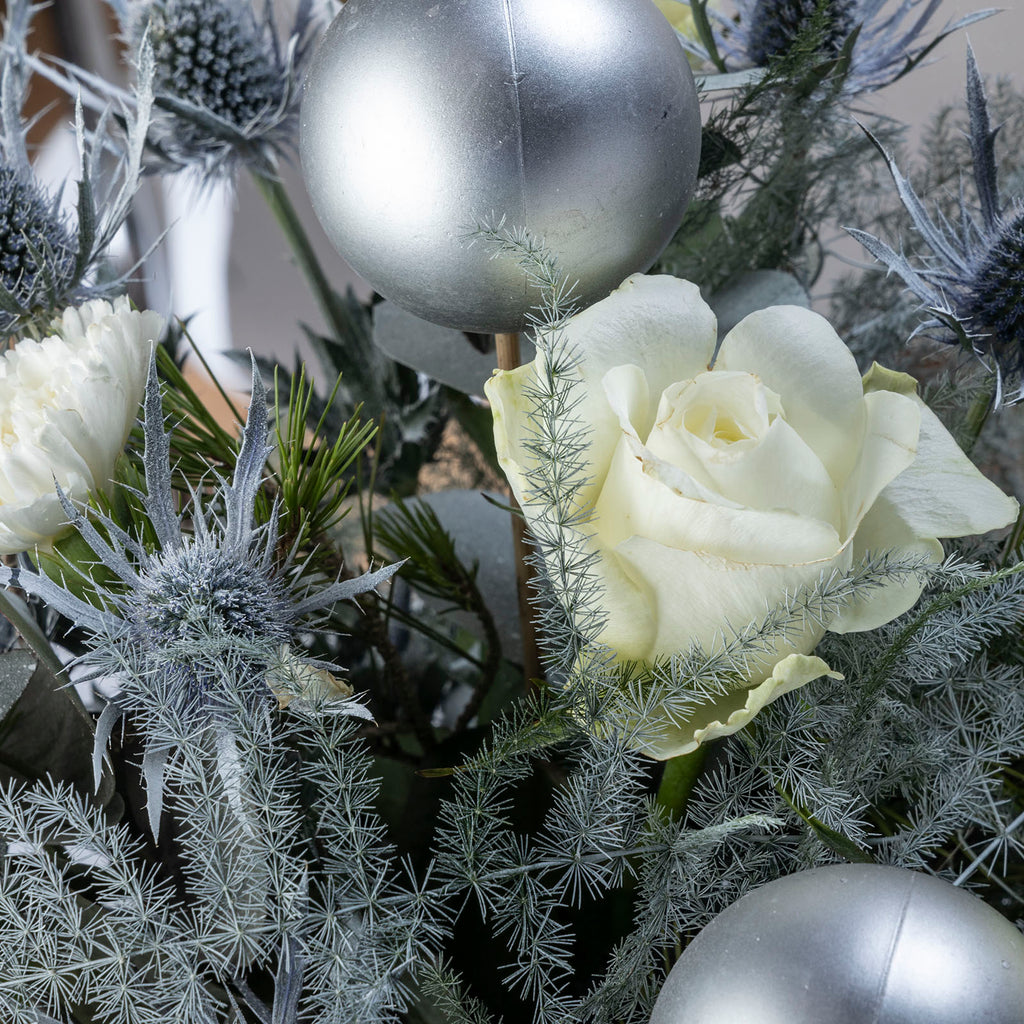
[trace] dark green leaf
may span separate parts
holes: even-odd
[[[85,710],[73,689],[62,686],[55,676],[28,651],[19,650],[0,656],[0,712],[5,712],[0,727],[0,783],[33,781],[47,776],[73,784],[84,793],[93,796],[92,759],[94,729],[92,718]],[[113,794],[112,779],[108,772],[95,799],[104,806]]]

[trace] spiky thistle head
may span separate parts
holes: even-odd
[[[73,224],[60,213],[60,192],[50,196],[34,177],[25,136],[28,127],[21,114],[28,89],[31,68],[39,69],[42,63],[28,52],[27,41],[32,17],[40,7],[27,0],[9,0],[3,25],[3,45],[0,49],[0,333],[11,334],[30,326],[39,329],[64,309],[89,298],[104,298],[119,294],[133,267],[121,275],[106,273],[101,284],[95,271],[105,260],[108,247],[126,219],[140,179],[142,154],[149,117],[149,85],[152,71],[147,49],[140,57],[140,81],[133,113],[122,118],[123,131],[113,127],[110,109],[101,112],[92,135],[86,133],[81,106],[75,110],[81,168],[78,183],[78,222]]]
[[[70,231],[55,202],[45,195],[33,179],[23,177],[13,166],[0,166],[0,331],[7,332],[16,325],[18,312],[40,310],[47,312],[55,308],[74,276],[75,262],[75,245]]]
[[[751,6],[746,32],[748,56],[756,65],[763,66],[773,57],[787,53],[818,15],[820,37],[819,46],[821,51],[836,57],[855,26],[856,0],[828,0],[823,4],[816,0],[759,0]]]
[[[971,348],[997,371],[1002,386],[1010,382],[1012,402],[1024,398],[1024,207],[1019,198],[1009,203],[999,195],[994,145],[999,128],[991,129],[984,85],[971,47],[967,50],[967,100],[974,189],[977,197],[977,209],[972,211],[962,190],[958,228],[942,216],[934,220],[892,157],[873,139],[886,161],[899,197],[928,253],[916,265],[881,239],[857,228],[846,228],[869,252],[899,276],[920,301],[922,310],[930,316],[921,326],[940,339]]]
[[[300,90],[299,86],[314,28],[313,0],[299,0],[287,46],[281,44],[267,3],[258,17],[251,0],[109,0],[119,17],[124,35],[138,44],[144,36],[150,40],[154,54],[156,104],[161,110],[151,141],[173,167],[197,169],[205,179],[231,172],[240,164],[268,174],[279,154],[294,148]]]
[[[141,693],[134,693],[134,681],[125,686],[121,703],[134,705],[145,716],[154,697],[179,720],[204,722],[231,713],[236,705],[251,706],[270,693],[265,677],[281,646],[290,640],[294,624],[290,614],[288,586],[282,577],[263,564],[258,551],[226,548],[190,538],[178,548],[153,554],[136,583],[118,602],[126,629],[125,638],[146,670]]]
[[[735,0],[736,20],[728,19],[714,11],[707,12],[716,19],[715,43],[721,54],[737,67],[766,66],[774,59],[789,53],[799,41],[813,39],[817,52],[825,59],[836,58],[847,48],[850,62],[843,69],[842,92],[848,97],[885,87],[911,70],[947,35],[995,12],[988,10],[949,22],[931,39],[922,38],[928,23],[941,4],[941,0],[901,0],[893,5],[884,0]],[[710,60],[709,56],[700,45],[686,44],[688,49]]]
[[[163,0],[152,5],[149,26],[157,72],[157,88],[187,99],[239,127],[247,125],[268,109],[279,106],[283,99],[284,83],[276,72],[273,49],[259,31],[251,10],[212,0]]]
[[[975,336],[987,336],[997,363],[1008,375],[1024,377],[1024,211],[1018,208],[1008,217],[999,219],[999,224],[988,248],[974,258],[969,286],[964,292],[960,315]]]
[[[93,572],[97,601],[88,603],[44,571],[33,572],[0,566],[0,585],[21,587],[85,629],[91,640],[81,663],[98,674],[118,676],[120,688],[97,729],[97,764],[115,719],[126,714],[145,739],[150,768],[177,746],[209,733],[219,745],[239,728],[239,716],[264,715],[325,666],[293,655],[288,644],[309,615],[370,590],[391,577],[398,564],[343,581],[310,583],[296,567],[279,560],[276,506],[262,525],[255,522],[255,505],[269,448],[267,406],[262,382],[254,360],[252,397],[232,480],[218,478],[212,494],[204,500],[193,491],[187,531],[172,488],[169,435],[165,432],[155,358],[151,361],[145,399],[144,511],[157,543],[151,546],[126,533],[105,513],[87,517],[58,489],[66,516],[92,550],[103,577]],[[162,785],[149,781],[150,817],[155,829],[160,812]]]

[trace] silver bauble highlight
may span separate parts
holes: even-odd
[[[576,297],[585,306],[606,295],[631,273],[649,268],[679,225],[695,184],[700,145],[700,114],[692,74],[674,31],[650,0],[348,0],[320,43],[306,79],[300,142],[303,173],[314,208],[333,246],[382,294],[424,319],[463,330],[490,332],[521,330],[540,297],[512,256],[493,257],[486,243],[468,244],[477,225],[499,221],[528,231],[555,256],[563,273],[579,281]]]
[[[1013,925],[980,899],[938,878],[904,869],[859,863],[814,869],[778,879],[745,896],[713,920],[688,947],[670,973],[655,1006],[650,1024],[992,1024],[1024,1023],[1024,937]]]

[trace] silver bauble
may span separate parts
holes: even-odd
[[[978,898],[938,878],[899,868],[860,864],[819,868],[783,877],[743,897],[712,921],[693,941],[671,971],[654,1008],[651,1024],[1024,1024],[1024,937],[1012,924]]]
[[[563,273],[579,281],[576,296],[584,306],[608,294],[631,273],[648,268],[677,229],[695,184],[700,145],[700,113],[691,71],[676,35],[651,0],[348,0],[320,43],[308,73],[301,115],[300,147],[303,173],[314,208],[333,245],[380,293],[424,319],[463,330],[490,332],[521,330],[540,296],[511,255],[494,258],[486,243],[468,244],[475,227],[504,219],[508,227],[525,228],[555,256]]]

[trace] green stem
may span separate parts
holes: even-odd
[[[975,398],[968,410],[964,425],[963,447],[965,452],[970,454],[982,431],[993,408],[996,391],[996,375],[993,373]]]
[[[693,752],[675,757],[665,762],[664,770],[655,803],[673,820],[680,820],[685,810],[692,790],[699,776],[706,758],[707,748],[701,745]]]
[[[290,246],[300,269],[306,278],[319,308],[334,338],[340,341],[346,337],[347,320],[341,312],[336,301],[335,292],[325,274],[307,233],[279,177],[264,174],[254,171],[251,177],[278,223]]]
[[[1014,556],[1018,554],[1024,544],[1024,506],[1022,506],[1014,525],[1007,538],[1000,561],[1000,568],[1009,566]]]

